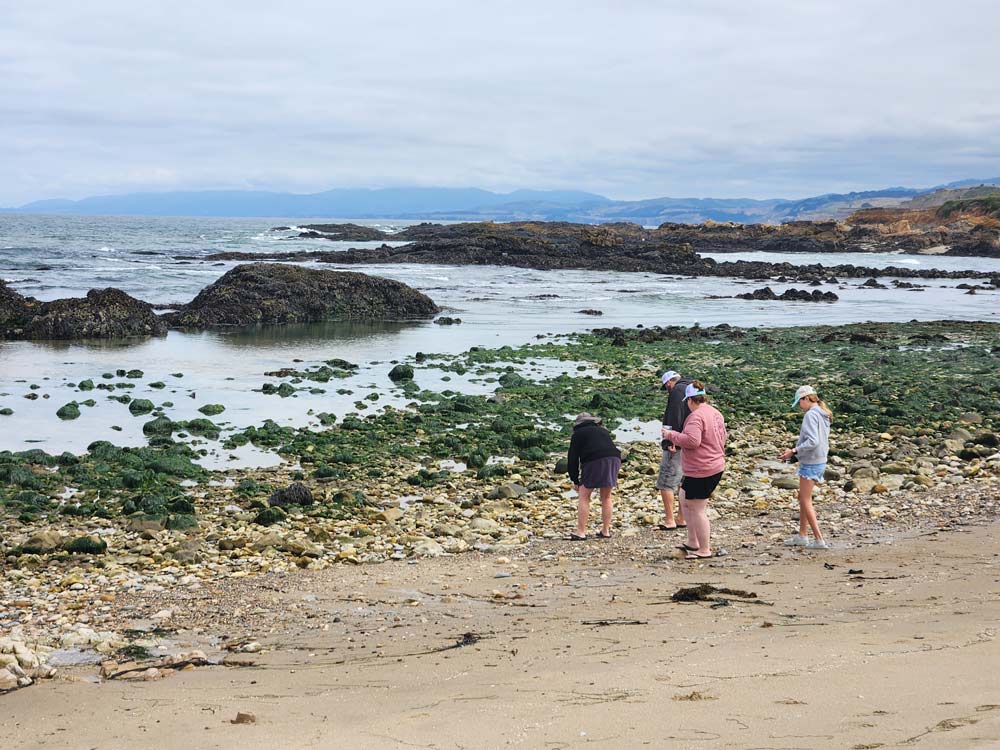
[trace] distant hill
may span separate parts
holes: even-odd
[[[916,209],[938,206],[948,201],[981,196],[993,190],[982,185],[1000,185],[1000,177],[988,180],[965,180],[924,190],[896,186],[882,190],[822,195],[799,200],[779,199],[656,198],[632,201],[617,201],[589,192],[520,190],[504,194],[472,188],[337,189],[311,194],[298,194],[258,191],[199,191],[127,194],[91,197],[78,200],[43,200],[0,211],[26,213],[54,213],[89,215],[210,216],[357,219],[421,219],[443,221],[566,221],[588,223],[631,222],[653,227],[665,223],[700,223],[704,221],[777,224],[789,221],[843,219],[860,210],[905,207]]]
[[[994,184],[984,183],[978,183],[974,186],[957,188],[942,188],[920,195],[909,200],[900,205],[901,208],[912,209],[921,209],[941,206],[948,202],[983,197],[995,194],[1000,191],[1000,181]]]
[[[13,210],[29,213],[55,213],[97,215],[247,216],[257,217],[404,218],[410,216],[422,217],[438,211],[469,211],[518,202],[541,202],[556,205],[596,205],[610,201],[603,196],[579,191],[544,191],[522,190],[504,194],[477,189],[447,188],[392,188],[388,189],[338,189],[312,194],[298,194],[256,191],[207,191],[144,193],[90,197],[79,200],[45,200],[29,203]]]

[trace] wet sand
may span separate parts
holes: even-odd
[[[679,748],[959,748],[1000,746],[1000,542],[995,521],[925,530],[891,541],[854,540],[854,546],[825,553],[734,548],[729,556],[698,565],[673,559],[665,534],[646,529],[605,542],[539,541],[509,557],[479,554],[228,580],[200,590],[163,592],[163,600],[131,603],[175,608],[176,645],[204,646],[210,634],[252,631],[265,650],[225,657],[230,666],[202,667],[151,682],[93,682],[94,667],[79,667],[0,699],[0,726],[5,746],[24,748],[456,748],[674,747]],[[727,603],[670,601],[675,590],[703,583],[757,594],[754,598],[718,594]],[[255,724],[231,724],[240,711],[255,714]]]

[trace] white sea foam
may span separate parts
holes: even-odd
[[[99,248],[100,253],[101,252],[112,253],[117,251],[116,249],[108,246],[103,246]]]

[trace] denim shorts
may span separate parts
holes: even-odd
[[[826,467],[826,462],[817,464],[799,464],[798,469],[798,477],[815,481],[818,483],[823,483],[824,474]]]

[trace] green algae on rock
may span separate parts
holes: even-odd
[[[80,413],[79,404],[74,401],[66,404],[56,411],[56,416],[63,420],[73,420],[80,417]]]

